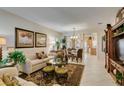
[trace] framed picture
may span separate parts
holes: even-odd
[[[15,47],[18,48],[33,48],[34,46],[34,32],[32,31],[27,30],[19,28],[15,28]]]
[[[42,33],[35,32],[35,47],[46,47],[47,41],[47,35]]]

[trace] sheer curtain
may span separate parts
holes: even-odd
[[[48,45],[48,49],[49,51],[54,50],[55,50],[55,44],[56,38],[53,36],[49,36],[48,41],[49,41]]]

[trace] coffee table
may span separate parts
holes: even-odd
[[[50,60],[47,64],[47,65],[51,65],[57,67],[55,66],[62,67],[66,65],[66,63],[62,62],[55,62],[54,60]]]

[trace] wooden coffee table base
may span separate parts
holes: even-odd
[[[68,73],[66,72],[68,72],[66,68],[57,68],[56,70],[55,68],[56,81],[60,84],[66,83],[68,77]]]
[[[43,77],[47,83],[54,79],[54,67],[52,66],[47,66],[45,67],[44,67],[42,71],[43,71]]]

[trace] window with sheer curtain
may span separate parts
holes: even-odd
[[[56,49],[55,48],[55,44],[56,38],[52,36],[49,36],[49,42],[48,47],[49,51]]]

